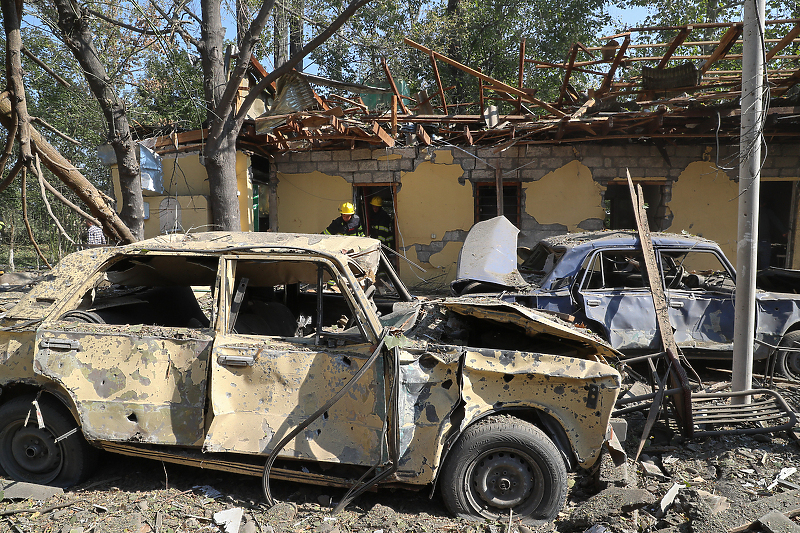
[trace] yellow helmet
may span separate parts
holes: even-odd
[[[355,211],[354,205],[350,202],[345,202],[340,206],[339,210],[340,214],[354,215]]]
[[[381,197],[379,196],[373,196],[370,202],[371,205],[380,207],[383,205],[383,201]]]

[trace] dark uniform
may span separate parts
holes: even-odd
[[[354,213],[348,222],[344,221],[341,216],[333,220],[323,233],[327,235],[365,236],[364,231],[359,216]]]
[[[390,248],[394,249],[394,225],[392,217],[383,209],[379,208],[377,212],[371,213],[369,218],[369,236],[376,239],[380,240],[382,244]]]

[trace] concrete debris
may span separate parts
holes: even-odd
[[[643,470],[647,475],[662,478],[666,477],[660,466],[657,465],[654,460],[648,457],[649,456],[642,455],[640,459],[640,464]]]
[[[800,533],[800,527],[791,520],[785,515],[778,511],[774,510],[761,517],[758,521],[763,529],[771,533]]]
[[[657,509],[656,510],[656,517],[660,518],[664,516],[669,508],[673,503],[682,485],[675,482],[660,501]]]
[[[29,483],[0,480],[0,494],[2,494],[2,499],[7,500],[27,500],[29,499],[42,501],[54,496],[63,495],[63,489],[56,487],[35,484]]]
[[[243,509],[238,507],[217,512],[213,516],[214,522],[223,528],[224,533],[238,533],[240,528],[243,515]]]

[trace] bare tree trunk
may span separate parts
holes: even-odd
[[[136,241],[130,230],[107,204],[103,195],[78,170],[41,136],[35,128],[31,127],[30,132],[33,152],[41,156],[44,164],[50,171],[71,188],[101,222],[106,233],[122,243],[128,243]],[[12,109],[8,94],[0,94],[0,123],[9,130],[13,126]]]
[[[26,166],[32,162],[32,155],[30,143],[30,122],[28,114],[22,73],[21,58],[22,41],[21,39],[19,11],[21,11],[22,3],[19,3],[19,9],[15,0],[2,0],[1,4],[3,15],[3,21],[6,37],[6,70],[8,87],[13,99],[12,103],[16,117],[14,128],[19,128],[17,135],[20,146],[20,159]]]
[[[122,196],[122,208],[119,216],[130,229],[135,241],[143,238],[144,213],[139,164],[137,158],[137,146],[131,135],[124,106],[116,93],[111,86],[105,67],[99,59],[99,55],[92,42],[93,37],[88,25],[85,8],[78,8],[78,4],[69,0],[53,0],[58,13],[58,23],[62,39],[78,61],[84,71],[88,83],[104,114],[109,130],[107,139],[113,148],[116,155]]]
[[[203,23],[201,27],[202,61],[204,84],[204,94],[208,111],[209,130],[219,131],[218,135],[210,135],[206,143],[204,154],[204,160],[209,181],[210,195],[209,203],[212,208],[212,220],[213,228],[219,230],[236,231],[241,229],[235,168],[236,151],[235,146],[238,130],[232,131],[233,109],[232,105],[220,106],[226,86],[226,79],[224,67],[224,37],[219,0],[201,0],[202,17]]]
[[[280,4],[274,13],[274,39],[275,43],[274,52],[274,65],[281,65],[289,59],[287,43],[288,39],[288,25],[286,9]]]
[[[209,134],[204,151],[205,164],[209,182],[212,219],[215,229],[234,231],[241,228],[235,169],[237,138],[249,108],[266,86],[288,72],[313,50],[326,40],[368,0],[353,0],[326,29],[284,63],[275,69],[250,90],[235,115],[233,106],[240,84],[246,73],[253,47],[268,19],[274,0],[263,0],[261,8],[242,40],[237,64],[231,72],[230,79],[226,80],[223,62],[224,54],[222,25],[219,0],[201,0],[202,16],[200,51],[202,59],[204,83],[204,93],[208,110]]]
[[[304,0],[296,0],[293,4],[294,10],[297,16],[291,16],[290,49],[290,56],[294,56],[299,53],[303,45],[303,39],[304,23],[301,15],[304,13]],[[303,71],[303,61],[301,60],[296,67],[298,71]]]

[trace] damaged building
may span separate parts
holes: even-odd
[[[240,135],[237,169],[242,230],[319,233],[337,216],[337,207],[349,200],[369,222],[369,201],[378,196],[395,221],[395,248],[411,262],[399,261],[400,276],[408,285],[428,291],[444,288],[455,278],[458,254],[471,225],[502,213],[522,231],[520,244],[532,246],[542,238],[571,232],[634,227],[624,176],[627,169],[643,189],[652,231],[686,232],[718,241],[727,256],[735,259],[740,115],[742,22],[673,27],[670,40],[655,43],[655,28],[639,28],[612,37],[602,48],[574,44],[566,61],[558,65],[527,57],[521,45],[519,85],[510,86],[408,40],[405,44],[432,58],[433,67],[446,63],[474,77],[478,89],[473,106],[453,105],[441,83],[413,96],[404,95],[386,67],[387,88],[349,84],[298,73],[283,77],[252,112]],[[766,21],[781,37],[767,40],[767,64],[771,97],[765,123],[767,150],[762,170],[761,201],[772,213],[770,265],[799,268],[797,209],[800,163],[795,146],[798,133],[796,48],[799,20]],[[145,237],[209,226],[211,220],[207,202],[208,186],[202,165],[203,131],[154,130],[141,131],[156,167],[145,194]],[[538,100],[522,81],[531,69],[557,69],[564,74],[557,101]],[[595,88],[582,95],[573,89],[570,78],[577,73],[587,76]],[[266,74],[253,59],[251,73],[253,81]],[[718,36],[711,44],[705,40],[708,30]]]

